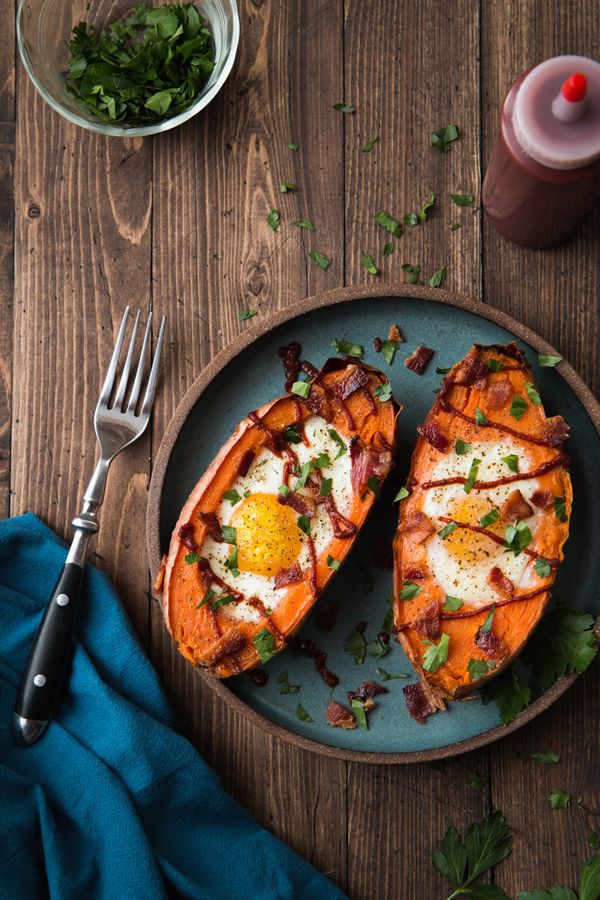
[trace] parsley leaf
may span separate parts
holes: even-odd
[[[512,403],[509,411],[512,416],[518,421],[521,419],[528,406],[527,402],[523,398],[519,396],[515,396],[512,401]]]
[[[356,356],[354,357],[362,358],[363,354],[363,348],[360,344],[334,338],[331,343],[336,352],[345,355]]]
[[[474,418],[477,425],[483,425],[487,424],[488,420],[486,416],[483,412],[479,407],[475,407],[474,412]]]
[[[240,312],[239,315],[239,320],[242,321],[252,318],[258,314],[257,310],[247,309]]]
[[[343,650],[354,656],[355,665],[363,664],[366,653],[366,642],[362,633],[354,628],[349,633],[343,646]]]
[[[548,799],[553,809],[561,809],[570,807],[572,798],[570,794],[559,790],[555,790],[548,794]]]
[[[547,752],[523,753],[517,753],[517,757],[525,761],[531,761],[537,764],[558,764],[560,761],[560,755],[554,752],[546,751]]]
[[[531,690],[521,677],[514,664],[483,687],[482,692],[482,701],[485,706],[491,702],[496,702],[502,723],[507,724],[513,720],[515,716],[528,706],[531,698]]]
[[[304,219],[292,222],[292,226],[293,225],[300,228],[309,230],[314,231],[315,227],[311,220],[308,218],[302,218]]]
[[[352,710],[357,723],[359,727],[365,730],[368,730],[368,726],[364,702],[357,698],[356,698],[351,701]]]
[[[579,900],[595,900],[600,894],[600,857],[596,856],[589,859],[584,863],[580,871],[579,886]]]
[[[390,400],[392,396],[392,392],[391,383],[387,382],[382,384],[375,388],[374,394],[379,400],[382,403],[386,402]]]
[[[405,486],[400,488],[393,501],[394,503],[402,500],[409,496],[409,492]]]
[[[457,205],[463,207],[473,207],[474,201],[474,196],[471,194],[456,194],[450,193],[449,195],[453,202]]]
[[[386,655],[391,649],[387,643],[379,638],[376,638],[367,644],[367,653],[375,659],[379,659]]]
[[[471,463],[466,482],[463,487],[464,492],[468,494],[472,489],[477,479],[478,471],[482,461],[480,459],[474,458]]]
[[[274,231],[278,229],[280,222],[280,215],[277,209],[271,209],[269,213],[266,218],[266,221],[270,228]]]
[[[458,439],[455,444],[455,453],[458,455],[466,455],[471,449],[471,444],[460,439]]]
[[[482,790],[485,785],[488,781],[488,778],[480,775],[476,772],[470,769],[467,776],[467,784],[474,789],[478,790]]]
[[[310,382],[306,381],[297,381],[292,384],[291,392],[306,399],[310,393],[311,386]]]
[[[339,570],[341,563],[330,555],[327,555],[326,562],[327,566],[333,570]]]
[[[460,229],[461,228],[461,224],[459,223],[456,223],[452,224],[450,229],[452,233]]]
[[[320,485],[320,491],[319,489],[320,496],[327,496],[331,495],[332,482],[332,478],[322,478]]]
[[[429,280],[429,285],[434,288],[440,287],[446,275],[446,267],[440,267]]]
[[[448,125],[432,133],[432,146],[439,150],[441,152],[447,152],[451,149],[449,145],[459,137],[459,131],[456,125]]]
[[[410,227],[414,227],[418,225],[418,219],[417,214],[413,212],[413,213],[404,214],[403,218],[404,224]]]
[[[399,222],[392,217],[388,213],[381,211],[375,215],[375,222],[396,237],[400,237],[402,234],[402,228]]]
[[[395,354],[401,345],[401,342],[397,341],[391,341],[387,339],[382,340],[381,352],[386,362],[391,365],[393,362]]]
[[[405,581],[399,595],[399,599],[405,601],[411,600],[418,596],[423,590],[422,586],[418,585],[412,581]]]
[[[362,145],[361,151],[364,153],[369,153],[373,147],[380,139],[379,135],[374,135],[363,147]]]
[[[206,604],[210,602],[215,595],[215,591],[209,588],[200,602],[198,603],[196,608],[199,608]]]
[[[313,723],[314,721],[304,708],[299,702],[296,709],[296,714],[299,719],[307,723]]]
[[[235,602],[235,598],[229,594],[224,594],[212,603],[210,607],[212,611],[216,611],[221,608],[221,607]]]
[[[199,553],[193,551],[185,555],[185,561],[186,565],[191,565],[197,563],[200,559]]]
[[[544,690],[558,678],[571,672],[583,672],[589,665],[597,654],[596,642],[593,631],[594,619],[587,613],[567,607],[560,607],[549,612],[544,615],[522,653],[522,661],[533,666],[533,678]]]
[[[491,660],[487,660],[471,658],[468,663],[467,670],[471,677],[472,681],[476,681],[487,675],[491,669],[495,668],[495,663]]]
[[[236,489],[223,493],[222,497],[224,500],[228,500],[232,506],[236,506],[235,505],[242,500],[241,496]]]
[[[463,842],[455,828],[450,826],[440,844],[432,849],[432,861],[435,868],[459,889],[450,896],[457,897],[463,893],[475,900],[503,900],[508,897],[497,885],[469,887],[474,880],[486,871],[499,863],[510,854],[512,847],[512,838],[502,812],[495,811],[484,818],[481,822],[470,825],[465,835]]]
[[[383,256],[386,257],[390,255],[393,251],[394,246],[392,242],[389,242],[384,245],[383,250]]]
[[[282,483],[278,488],[278,492],[285,498],[286,497],[290,494],[290,489],[286,484]]]
[[[237,546],[234,546],[229,557],[225,563],[225,567],[230,571],[233,576],[237,578],[239,576],[238,559],[238,550]]]
[[[347,447],[345,443],[338,433],[333,428],[329,428],[328,431],[329,436],[331,437],[338,446],[338,451],[335,457],[334,456],[334,461],[344,455],[347,451]]]
[[[551,574],[551,566],[548,560],[542,557],[539,558],[534,561],[534,569],[537,574],[542,578],[548,578]]]
[[[561,522],[566,522],[567,518],[565,506],[565,499],[562,497],[554,497],[554,510],[556,518]]]
[[[502,461],[507,465],[509,469],[515,473],[519,474],[519,457],[514,454],[510,454],[502,458]]]
[[[418,283],[421,270],[421,266],[414,266],[408,263],[402,263],[402,270],[406,272],[409,276],[407,282],[409,284],[416,284]]]
[[[481,631],[486,633],[490,631],[492,625],[495,612],[495,604],[493,604],[486,618],[486,619],[481,627]]]
[[[318,251],[313,249],[309,251],[309,257],[322,269],[326,271],[330,265],[330,259],[326,256]]]
[[[490,370],[494,372],[500,372],[504,367],[504,363],[500,360],[492,358],[487,360],[487,365]]]
[[[380,493],[380,484],[377,476],[373,474],[367,480],[366,484],[369,489],[374,495],[375,497],[379,497]]]
[[[276,651],[275,644],[272,634],[267,627],[263,627],[253,636],[253,642],[262,663],[266,663],[275,655]]]
[[[376,673],[382,681],[394,680],[399,679],[404,679],[410,677],[404,673],[390,673],[381,667],[378,666],[376,669]]]
[[[496,509],[492,509],[480,519],[480,526],[483,528],[487,528],[487,526],[494,523],[498,521],[499,517],[498,511]]]
[[[301,443],[302,439],[299,433],[297,423],[292,423],[285,428],[284,433],[285,439],[287,443],[294,444]]]
[[[427,648],[423,656],[422,664],[424,669],[429,672],[434,673],[446,662],[448,654],[449,642],[450,639],[448,633],[442,633],[439,642],[436,644],[430,641],[425,641]]]
[[[297,524],[298,528],[306,534],[310,536],[310,532],[311,522],[310,517],[306,515],[300,515],[297,520]]]
[[[559,356],[555,356],[542,354],[538,354],[538,362],[541,367],[554,367],[560,363],[563,358]]]
[[[333,105],[333,109],[340,111],[346,114],[354,114],[355,108],[345,103],[340,102]]]
[[[540,395],[531,382],[525,382],[526,392],[528,397],[532,404],[536,405],[540,405],[542,401]]]
[[[448,523],[438,532],[438,536],[444,541],[458,526],[454,521]]]
[[[424,223],[428,218],[428,214],[429,210],[434,208],[435,205],[436,193],[435,189],[429,185],[429,196],[427,201],[423,205],[417,214],[417,218],[419,222]]]
[[[277,683],[281,685],[280,690],[280,694],[294,694],[298,693],[300,689],[300,685],[290,684],[287,671],[283,671],[277,678]]]
[[[237,532],[235,528],[227,525],[221,525],[221,533],[223,538],[225,542],[232,544],[236,544],[237,540]]]
[[[532,542],[532,535],[528,526],[522,521],[517,521],[514,525],[510,524],[506,526],[505,533],[505,541],[507,549],[505,552],[513,552],[516,557]]]
[[[287,144],[287,147],[294,152],[296,152],[299,150],[299,146],[297,143],[291,142]]]
[[[462,600],[454,596],[446,595],[445,598],[445,602],[443,607],[443,611],[456,611],[461,608],[463,604]]]
[[[374,275],[378,275],[379,271],[377,267],[374,262],[372,255],[368,254],[361,257],[361,264],[370,274]]]

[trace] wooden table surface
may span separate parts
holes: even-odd
[[[163,380],[150,433],[115,461],[93,561],[111,575],[189,736],[222,778],[227,789],[264,825],[308,859],[353,898],[438,899],[451,892],[430,864],[430,850],[451,822],[461,830],[493,809],[503,810],[515,836],[514,852],[493,874],[508,893],[558,883],[576,886],[580,863],[589,855],[588,836],[600,819],[576,806],[554,812],[546,797],[556,787],[585,798],[587,807],[599,808],[598,666],[593,666],[557,704],[528,727],[484,750],[450,761],[442,773],[426,766],[366,766],[325,759],[275,740],[224,708],[174,650],[149,589],[144,532],[146,497],[152,463],[166,424],[190,384],[211,358],[248,326],[237,314],[249,306],[263,316],[306,296],[331,287],[373,283],[360,261],[364,252],[380,253],[382,234],[372,220],[379,208],[399,215],[420,207],[431,184],[438,190],[439,207],[426,225],[405,232],[397,250],[382,263],[379,281],[404,282],[403,261],[421,265],[427,277],[444,264],[447,288],[475,296],[513,315],[551,341],[596,392],[600,386],[599,247],[600,215],[597,210],[574,240],[554,251],[530,252],[508,244],[492,231],[480,212],[451,206],[448,191],[479,194],[502,102],[513,78],[527,66],[560,52],[598,56],[600,21],[595,0],[402,0],[302,0],[240,0],[241,42],[233,75],[207,110],[180,128],[153,139],[107,139],[71,126],[42,102],[17,62],[12,4],[0,5],[0,511],[6,515],[33,510],[65,537],[92,468],[95,447],[92,420],[100,378],[112,350],[114,332],[126,303],[170,316]],[[431,132],[451,122],[460,126],[460,138],[446,155],[430,147]],[[516,759],[516,750],[554,750],[562,756],[559,766],[536,766]],[[307,256],[313,244],[333,260],[324,273]],[[288,224],[306,214],[318,225],[314,237]],[[283,223],[275,234],[264,221],[271,206],[280,209]],[[466,784],[470,769],[488,778],[479,792]],[[341,99],[357,106],[353,117],[331,109]],[[281,179],[298,183],[298,193],[280,195]],[[359,148],[377,133],[381,138],[369,154]]]

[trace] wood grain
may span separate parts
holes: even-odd
[[[253,308],[261,316],[322,289],[371,281],[360,256],[371,252],[380,270],[379,281],[405,281],[402,262],[420,265],[424,282],[442,265],[448,270],[444,286],[476,296],[513,314],[557,345],[594,389],[600,388],[598,247],[600,210],[571,242],[552,252],[533,252],[510,246],[491,230],[478,207],[482,172],[490,153],[502,101],[513,79],[526,66],[561,51],[597,55],[600,25],[593,0],[406,2],[306,0],[303,4],[241,0],[241,45],[234,70],[222,93],[204,112],[177,130],[144,141],[105,139],[70,126],[45,106],[19,68],[14,135],[14,29],[11,3],[0,11],[0,513],[13,512],[33,509],[65,536],[92,468],[94,448],[92,417],[101,377],[125,303],[168,316],[168,350],[151,434],[115,462],[94,561],[112,576],[188,735],[234,795],[253,815],[357,900],[437,900],[450,892],[430,863],[430,850],[451,823],[461,830],[493,808],[504,810],[515,836],[514,853],[491,876],[510,893],[558,882],[574,885],[597,817],[579,808],[551,811],[546,794],[556,787],[583,797],[587,809],[600,810],[597,722],[600,700],[596,665],[545,716],[492,747],[449,762],[440,771],[426,766],[370,767],[319,758],[267,736],[223,705],[177,654],[165,631],[157,604],[149,604],[144,542],[140,540],[150,464],[167,422],[191,382],[212,357],[246,327],[238,312]],[[421,207],[431,184],[437,191],[436,207],[429,221],[392,240],[372,219],[381,208],[398,218]],[[431,132],[453,122],[462,134],[446,155],[431,148]],[[515,752],[559,751],[560,765],[540,766],[516,759]],[[448,193],[474,193],[477,209],[454,207]],[[312,248],[329,256],[332,265],[324,272],[308,256]],[[467,785],[470,770],[488,779],[480,792]],[[282,214],[277,233],[264,221],[271,207]],[[357,107],[352,117],[331,109],[342,99]],[[300,230],[290,223],[307,216],[315,223],[315,232]],[[282,179],[299,185],[296,193],[280,194]],[[377,133],[381,137],[368,154],[360,148]],[[382,248],[391,239],[393,254],[383,259]]]

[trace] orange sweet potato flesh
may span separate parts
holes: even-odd
[[[547,418],[542,404],[531,401],[526,382],[534,389],[532,373],[521,351],[513,343],[503,347],[474,345],[469,354],[446,375],[434,404],[420,431],[430,439],[420,435],[415,446],[408,481],[409,497],[401,503],[399,525],[394,541],[394,614],[398,638],[420,679],[430,713],[444,707],[446,701],[465,695],[502,671],[520,652],[545,609],[568,534],[572,495],[567,456],[560,448],[568,429],[561,417]],[[444,611],[445,593],[429,571],[427,545],[432,536],[416,516],[422,509],[432,470],[444,456],[455,454],[455,442],[497,442],[508,437],[528,453],[528,470],[538,470],[536,504],[531,502],[531,492],[524,489],[526,503],[536,516],[532,542],[527,551],[533,563],[536,554],[555,563],[549,575],[526,589],[497,582],[497,597],[489,638],[474,639],[490,613],[490,602],[473,615],[466,615],[468,604],[455,611]],[[422,666],[428,638],[437,644],[442,633],[449,636],[447,661],[435,672],[425,671]],[[468,671],[469,660],[492,660],[495,666],[484,677],[473,679]],[[417,582],[423,590],[410,601],[399,599],[405,580]],[[528,403],[519,421],[509,412],[515,396]],[[554,497],[564,498],[565,521],[561,521],[554,510]],[[501,510],[498,534],[503,535],[511,507]],[[476,407],[489,420],[487,425],[475,424]],[[518,515],[521,498],[511,498]],[[488,359],[496,369],[502,363],[500,372],[489,367]],[[531,593],[530,599],[517,599]],[[514,475],[507,467],[506,476]],[[454,593],[460,596],[459,585]]]
[[[166,623],[182,655],[194,665],[203,667],[217,677],[227,677],[257,665],[261,661],[252,638],[266,626],[271,632],[276,650],[281,650],[300,625],[334,574],[326,561],[328,553],[341,563],[350,551],[354,538],[332,538],[325,553],[318,557],[314,570],[302,572],[302,580],[280,588],[280,602],[266,618],[262,613],[260,622],[241,621],[230,616],[227,606],[212,613],[207,605],[197,608],[205,592],[198,565],[187,565],[184,558],[190,551],[180,537],[181,526],[192,526],[192,538],[200,555],[206,528],[198,514],[216,512],[223,495],[235,481],[245,456],[250,451],[256,454],[269,442],[268,432],[249,418],[245,418],[208,468],[192,492],[181,513],[173,533],[167,557],[163,563],[162,604]],[[257,410],[256,414],[271,432],[281,432],[293,422],[301,423],[314,414],[321,415],[346,443],[350,453],[352,443],[362,446],[378,460],[378,479],[381,484],[392,466],[395,443],[395,424],[398,408],[392,399],[382,402],[373,392],[388,381],[383,374],[353,358],[331,359],[312,381],[309,399],[287,394]],[[354,487],[351,509],[346,516],[359,530],[377,498],[363,483]],[[344,385],[357,372],[366,374],[365,383],[342,400]],[[235,587],[235,579],[231,576],[231,586]]]

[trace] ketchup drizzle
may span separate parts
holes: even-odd
[[[487,481],[477,481],[473,484],[472,489],[481,490],[506,484],[521,480],[527,480],[541,476],[561,465],[567,467],[570,461],[568,455],[560,451],[556,456],[542,464],[531,472],[508,475],[498,479]],[[465,484],[468,479],[464,476],[455,476],[447,478],[433,481],[424,482],[419,486],[423,489],[427,489],[454,484]]]
[[[439,517],[440,521],[447,523],[453,522],[457,527],[480,533],[489,538],[500,546],[506,547],[506,542],[503,538],[491,531],[483,527],[464,522],[460,522],[447,517]],[[534,559],[545,558],[529,547],[525,547],[522,552]],[[554,559],[548,559],[547,561],[553,569],[558,566],[558,560]]]
[[[534,598],[543,593],[549,592],[549,587],[541,587],[528,593],[500,599],[478,607],[477,608],[464,611],[459,610],[455,613],[440,612],[440,619],[446,620],[466,618],[475,616],[481,613],[489,611],[492,607],[496,608],[520,601],[527,601]],[[405,625],[400,628],[410,627],[410,623]]]
[[[550,447],[555,446],[547,440],[520,432],[511,428],[507,425],[489,420],[479,423],[473,418],[467,415],[448,402],[444,397],[440,396],[439,401],[441,408],[445,411],[453,414],[472,424],[482,427],[490,427],[511,435],[517,438],[537,445]],[[456,383],[451,383],[451,386]]]

